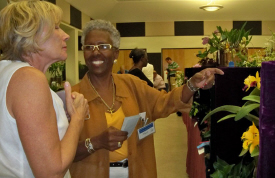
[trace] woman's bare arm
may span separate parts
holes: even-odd
[[[76,147],[80,132],[83,126],[83,119],[87,113],[85,110],[85,102],[81,95],[75,95],[76,101],[71,101],[71,104],[75,104],[72,102],[78,102],[79,107],[72,110],[71,115],[71,121],[66,133],[62,140],[60,142],[58,133],[56,115],[53,105],[52,97],[49,88],[47,80],[43,73],[34,68],[24,67],[15,72],[10,81],[7,91],[7,104],[10,114],[16,119],[19,135],[25,152],[35,177],[63,177],[67,170],[75,155]]]

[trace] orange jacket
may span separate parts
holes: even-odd
[[[142,112],[146,112],[146,117],[149,118],[147,124],[159,118],[164,118],[177,111],[185,112],[189,112],[191,105],[181,102],[182,87],[176,88],[171,92],[167,93],[164,91],[160,91],[148,86],[145,82],[134,76],[129,74],[113,74],[114,81],[116,88],[116,100],[121,102],[123,111],[126,117],[136,115]],[[128,141],[128,154],[129,178],[157,178],[156,164],[155,159],[153,134],[141,140],[138,139],[137,129],[143,126],[140,120]],[[88,100],[90,112],[90,119],[85,122],[82,133],[80,137],[80,141],[83,141],[87,138],[95,136],[107,129],[107,124],[105,116],[105,106],[90,85],[86,74],[80,83],[74,86],[73,85],[73,90],[83,94],[86,99]],[[101,149],[82,160],[72,164],[70,170],[72,178],[90,178],[94,177],[99,178],[109,178],[109,150]]]

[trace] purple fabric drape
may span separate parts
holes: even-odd
[[[270,62],[263,62],[260,75],[261,79],[261,90],[260,97],[261,95],[260,104],[260,118],[259,122],[260,144],[260,150],[257,168],[257,178],[269,178],[275,176],[275,119],[275,96],[274,92],[275,88],[275,61]]]

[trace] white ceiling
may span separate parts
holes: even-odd
[[[114,23],[119,22],[158,22],[181,21],[231,21],[235,20],[242,21],[275,21],[275,0],[212,0],[214,3],[225,6],[224,8],[215,12],[209,12],[199,9],[200,6],[205,5],[211,1],[211,0],[65,0],[76,8],[94,19],[103,19],[108,20]]]

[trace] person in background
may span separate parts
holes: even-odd
[[[148,79],[142,71],[142,67],[143,69],[146,65],[147,67],[148,60],[146,51],[142,49],[134,48],[129,55],[129,57],[133,59],[133,63],[134,63],[133,67],[129,70],[129,74],[130,74],[134,75],[138,77],[142,80],[146,81],[149,86],[153,87],[153,83]]]
[[[109,178],[117,177],[122,178],[131,178],[135,177],[142,178],[156,178],[157,176],[153,136],[152,134],[139,141],[137,128],[138,129],[144,126],[144,122],[139,120],[131,136],[127,138],[127,132],[121,130],[122,125],[125,117],[134,116],[142,112],[145,112],[148,124],[159,118],[164,118],[177,111],[190,112],[191,105],[187,104],[195,92],[199,88],[208,89],[212,87],[214,80],[216,74],[224,74],[221,70],[214,68],[205,69],[196,74],[188,81],[186,85],[176,88],[171,92],[161,92],[149,86],[143,81],[132,75],[124,75],[112,73],[113,61],[119,57],[120,35],[117,29],[113,26],[111,22],[103,20],[92,20],[86,24],[83,30],[81,41],[83,48],[84,58],[89,70],[82,80],[76,85],[72,89],[83,94],[88,100],[91,119],[86,121],[80,139],[75,160],[70,169],[73,178],[88,178],[92,177]],[[140,56],[146,57],[143,52]]]
[[[153,83],[154,83],[154,79],[152,78],[154,78],[153,74],[154,68],[154,66],[148,62],[147,64],[148,65],[144,67],[143,66],[142,71],[147,78]]]
[[[122,66],[121,64],[120,69],[117,73],[120,74],[126,74],[130,71],[128,70],[126,70],[123,64]]]
[[[168,57],[165,59],[168,64],[168,69],[167,67],[168,74],[167,76],[168,78],[170,90],[171,92],[176,86],[176,80],[175,82],[176,76],[176,71],[180,70],[180,68],[178,64],[176,62],[172,61],[173,60],[169,57]]]
[[[166,91],[166,88],[165,83],[163,79],[160,75],[159,76],[155,70],[154,69],[153,75],[154,73],[154,88],[158,89],[159,91],[164,90]]]
[[[57,6],[49,2],[36,0],[29,0],[27,1],[12,2],[2,9],[0,13],[0,47],[3,52],[0,62],[0,173],[0,177],[32,178],[37,177],[45,178],[62,177],[70,178],[70,174],[68,170],[75,156],[79,136],[84,124],[84,119],[89,112],[87,101],[81,94],[75,92],[71,93],[71,88],[69,83],[65,81],[65,88],[67,111],[71,119],[69,123],[64,110],[62,100],[50,88],[45,73],[50,65],[58,61],[64,61],[67,57],[67,48],[66,42],[70,37],[59,27],[62,16],[62,10]]]

